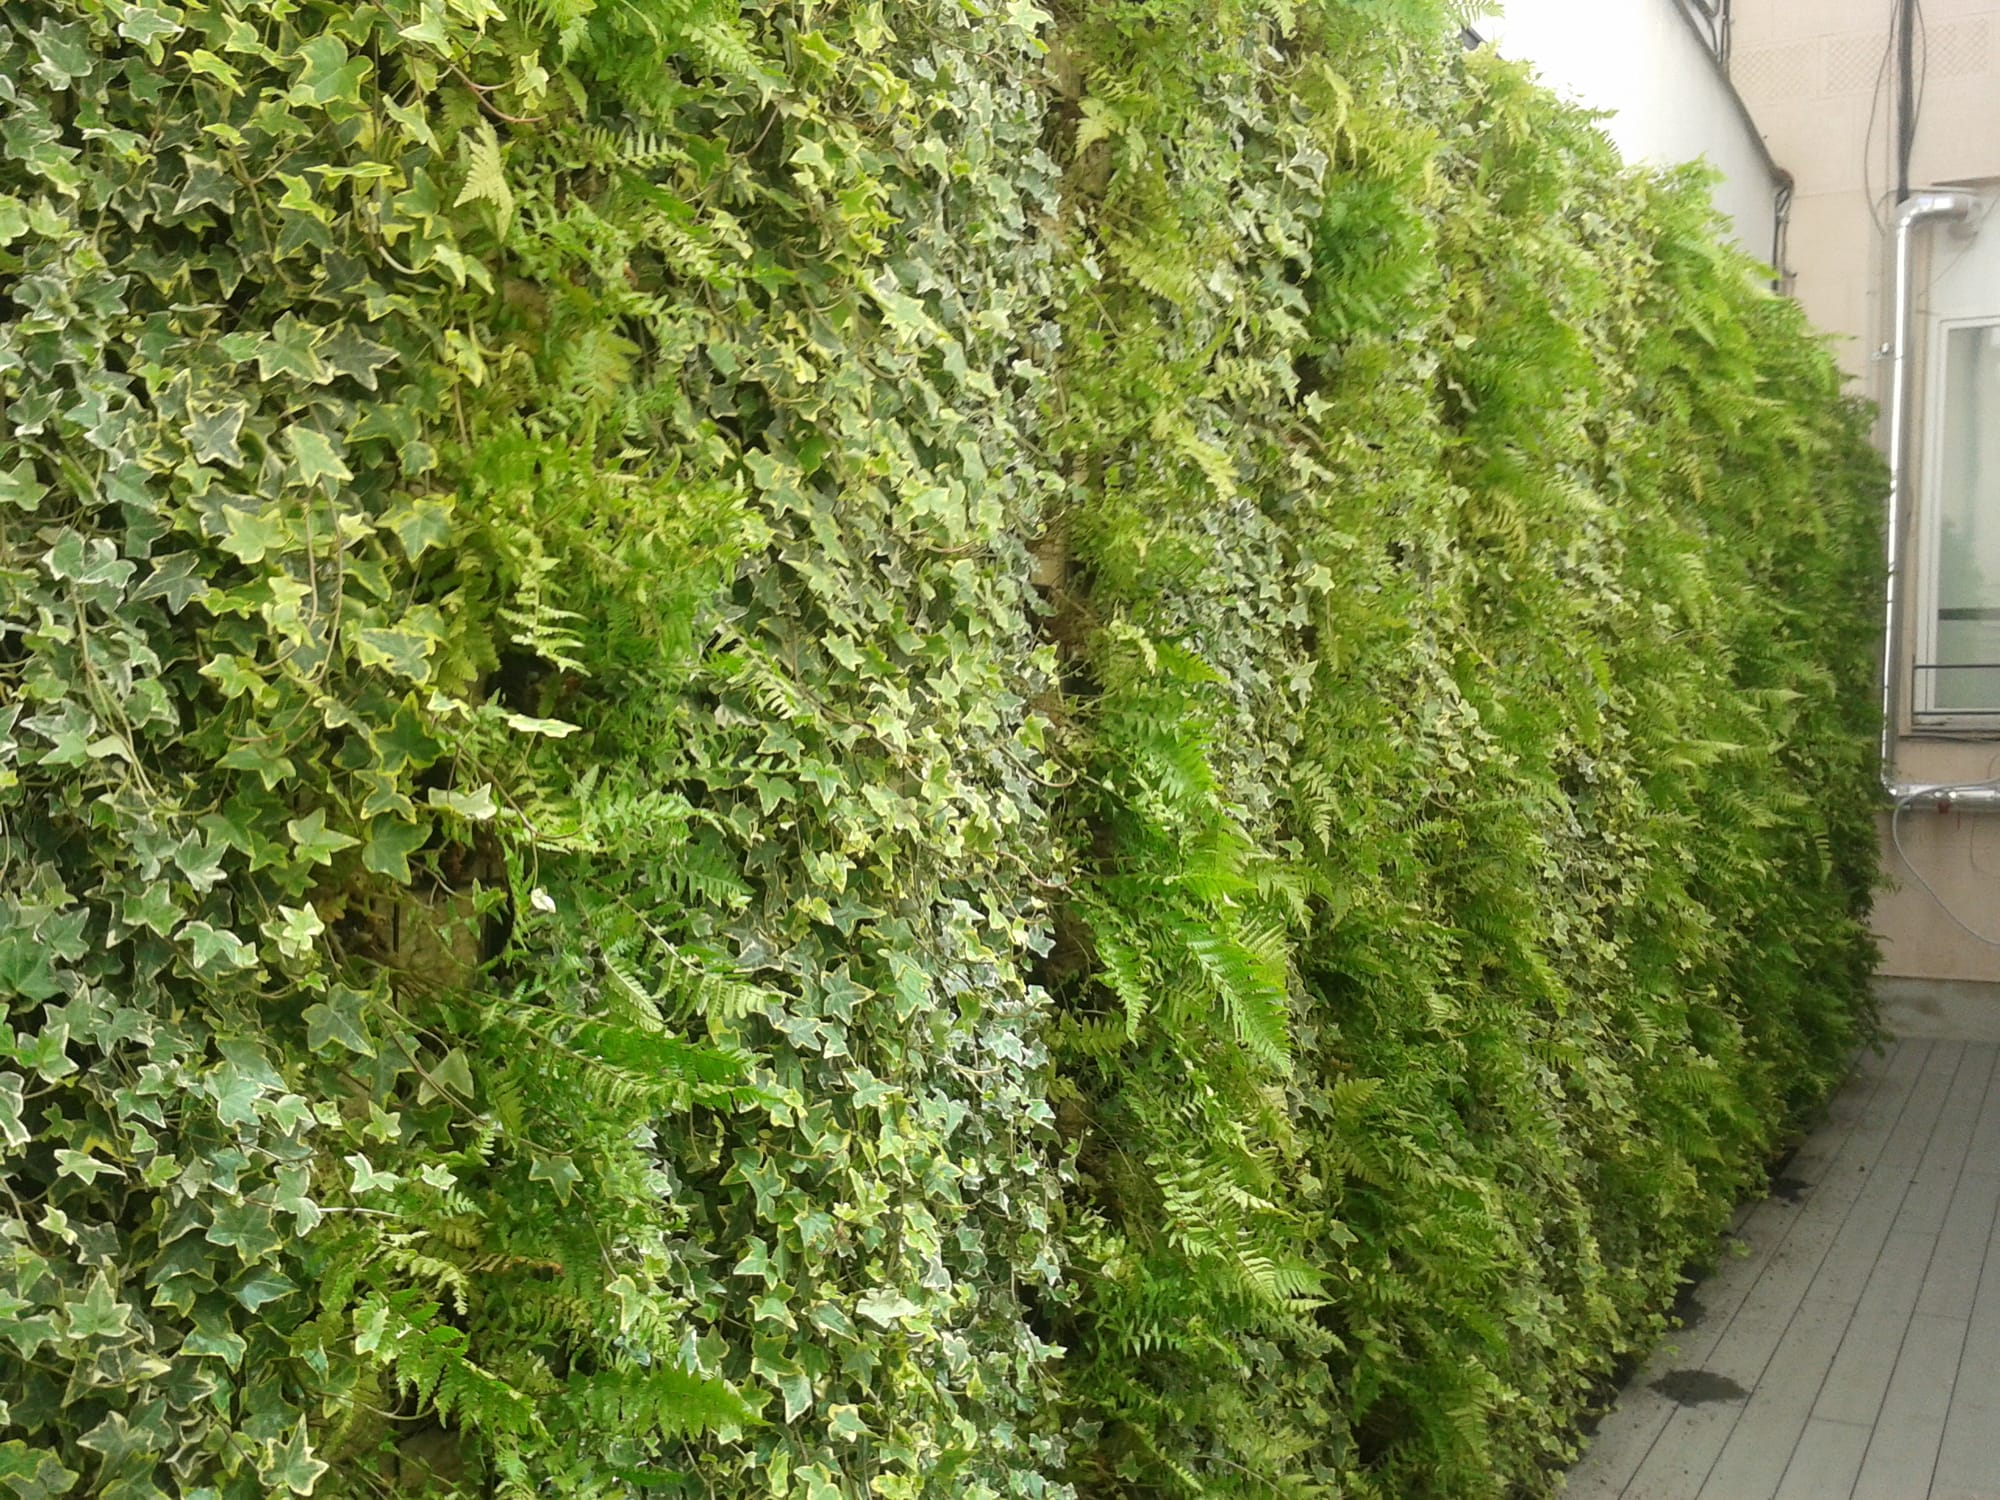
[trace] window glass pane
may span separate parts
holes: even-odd
[[[1942,439],[1937,493],[1939,508],[1939,556],[1933,702],[1938,710],[2000,710],[2000,326],[1949,329],[1945,357]]]

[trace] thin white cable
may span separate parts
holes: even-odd
[[[2000,939],[1980,932],[1966,922],[1911,860],[1903,844],[1901,822],[1905,810],[1918,802],[1933,801],[1957,792],[2000,788],[2000,777],[1989,780],[1937,786],[1898,798],[1892,811],[1891,826],[1892,844],[1903,866],[1951,921],[1969,936],[1987,947],[2000,948]]]

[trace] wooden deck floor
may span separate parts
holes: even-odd
[[[1569,1478],[1570,1500],[2000,1500],[2000,1254],[1989,1254],[2000,1204],[2000,1047],[1991,1042],[1917,1037],[1865,1059],[1767,1200],[1738,1218],[1738,1250],[1696,1292],[1698,1312],[1633,1379]]]

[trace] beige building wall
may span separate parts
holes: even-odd
[[[1867,395],[1886,405],[1888,313],[1887,223],[1894,211],[1892,0],[1736,0],[1732,77],[1777,160],[1797,180],[1786,268],[1807,314],[1836,338],[1839,358]],[[1941,814],[1914,807],[1883,827],[1885,873],[1893,884],[1879,896],[1876,921],[1887,975],[2000,981],[2000,815]],[[1977,184],[1987,211],[2000,205],[2000,0],[1923,0],[1925,81],[1910,185]],[[1905,781],[1960,782],[2000,777],[2000,735],[1913,733],[1906,715],[1899,740],[1900,774]],[[1929,287],[1966,251],[1968,237],[1948,228],[1919,230],[1917,329],[1913,459],[1920,464],[1925,411],[1921,372],[1929,366],[1924,334],[1932,316],[1965,309],[1934,306]],[[1908,492],[1915,506],[1924,503],[1924,474],[1913,466]],[[1988,214],[1979,237],[2000,240],[2000,214]],[[2000,277],[1995,277],[1990,313],[2000,314]],[[1857,609],[1879,609],[1879,600],[1856,600]]]

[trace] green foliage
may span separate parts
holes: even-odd
[[[708,0],[156,5],[8,6],[0,42],[8,500],[0,527],[0,869],[4,997],[1,1417],[14,1485],[117,1495],[419,1492],[618,1495],[734,1485],[776,1494],[1036,1491],[1050,1465],[1027,1426],[1049,1352],[1024,1326],[1017,1287],[1053,1278],[1039,1038],[1021,965],[1034,937],[1037,751],[1022,729],[1035,680],[1017,535],[1037,501],[1017,440],[1050,272],[1030,216],[1052,208],[1053,171],[1037,182],[1036,18],[924,3],[822,16]]]
[[[1455,1496],[1536,1490],[1608,1361],[1654,1334],[1676,1277],[1865,1032],[1868,738],[1869,456],[1829,361],[1716,239],[1700,185],[1624,174],[1593,131],[1489,59],[1463,59],[1434,4],[782,0],[15,0],[0,11],[0,1484],[23,1495],[1023,1496],[1152,1491]]]
[[[1085,1492],[1472,1497],[1546,1492],[1597,1381],[1658,1331],[1683,1265],[1710,1254],[1730,1208],[1868,1035],[1869,629],[1851,607],[1870,587],[1877,466],[1826,356],[1718,237],[1704,183],[1627,174],[1595,131],[1500,65],[1347,7],[1149,7],[1085,5],[1065,35],[1072,268],[1051,443],[1073,480],[1060,513],[1069,741],[1085,778],[1062,808],[1083,859],[1047,983],[1056,1002],[1059,1117],[1077,1152],[1069,1222],[1073,1298],[1053,1322],[1077,1433],[1068,1473]],[[1249,977],[1282,1007],[1245,1021]]]

